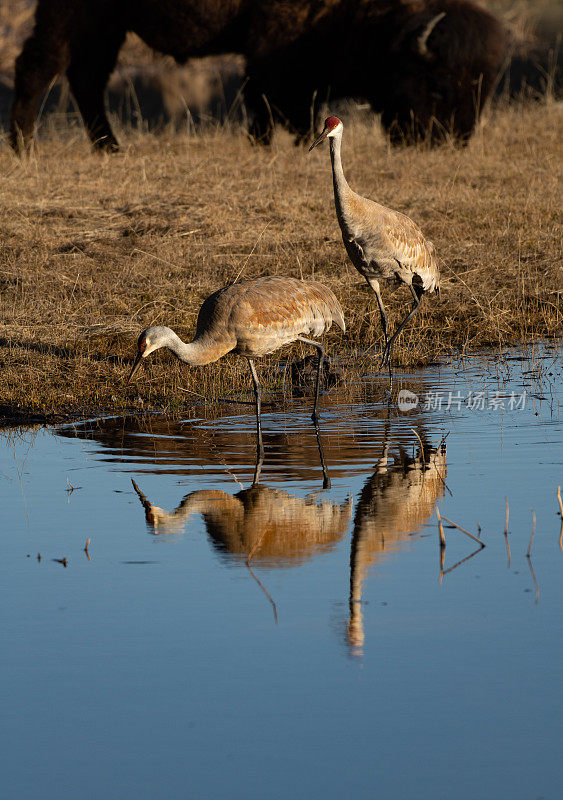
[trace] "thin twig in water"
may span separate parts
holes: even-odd
[[[508,532],[509,512],[509,506],[507,497],[505,497],[506,510],[505,523],[505,529],[504,533],[506,537]]]
[[[246,562],[248,566],[255,553],[259,548],[266,532],[266,526],[264,526],[262,531],[256,542],[255,542],[247,556]]]
[[[442,577],[451,572],[464,563],[472,558],[477,554],[481,552],[483,547],[478,548],[467,556],[457,562],[452,566],[442,572]]]
[[[247,559],[246,565],[250,573],[259,586],[270,602],[273,608],[274,614],[275,623],[278,624],[278,619],[276,603],[259,579],[255,574],[252,569],[248,560]]]
[[[532,578],[534,583],[535,591],[535,604],[537,604],[539,599],[539,586],[533,569],[531,559],[529,555],[527,555],[527,559]]]
[[[472,534],[460,526],[456,523],[444,517],[441,518],[447,523],[458,529],[473,540],[480,545],[481,549],[485,547],[485,545],[482,541]]]
[[[420,443],[421,453],[423,464],[423,471],[425,472],[426,468],[426,464],[425,460],[424,449],[423,444],[421,438],[415,429],[411,427],[410,429],[415,435]]]
[[[559,485],[557,491],[557,496],[560,508],[561,524],[559,543],[560,550],[563,550],[563,503],[561,497],[561,488]]]
[[[439,443],[437,449],[439,449],[445,444],[446,440],[450,434],[450,431],[448,431],[442,438]]]
[[[440,546],[441,550],[444,550],[446,546],[445,538],[443,529],[442,520],[439,510],[436,507],[436,512],[438,520],[439,533],[440,539]]]
[[[439,585],[443,584],[442,583],[444,573],[445,553],[445,547],[440,546],[440,564]]]
[[[89,554],[89,547],[91,540],[92,539],[88,538],[85,545],[84,550],[85,553],[89,561],[91,561],[91,558]]]
[[[509,510],[509,506],[507,497],[505,497],[506,509],[505,523],[505,527],[504,534],[507,552],[508,562],[508,568],[510,568],[511,562],[511,554],[509,542],[508,537],[508,530]]]
[[[436,464],[436,457],[438,453],[441,449],[445,442],[445,441],[450,434],[449,430],[442,438],[438,445],[434,454],[433,460],[436,467],[436,471],[443,484],[445,489],[448,491],[449,495],[453,497],[453,494],[447,485],[445,480],[443,476],[438,468]]]
[[[535,531],[536,523],[536,517],[535,512],[532,508],[532,518],[533,522],[531,535],[526,556],[529,559],[531,555],[531,552],[534,535]]]

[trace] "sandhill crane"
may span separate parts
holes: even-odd
[[[387,364],[391,375],[390,355],[392,347],[397,337],[419,306],[422,295],[427,292],[439,290],[439,272],[434,254],[434,245],[424,237],[420,229],[409,217],[361,196],[351,190],[344,176],[341,159],[341,147],[343,124],[337,117],[331,116],[325,120],[324,129],[310,147],[309,151],[320,144],[324,139],[329,138],[336,212],[346,250],[351,261],[375,293],[380,313],[385,341],[380,368]],[[413,299],[413,306],[397,328],[393,336],[389,338],[386,312],[381,298],[379,280],[389,279],[406,284],[410,289]]]
[[[147,328],[139,335],[137,356],[128,380],[132,379],[143,359],[159,348],[166,347],[180,360],[190,365],[204,365],[216,361],[230,352],[246,357],[252,377],[255,398],[257,429],[257,449],[260,458],[264,452],[261,427],[261,390],[253,359],[273,352],[285,345],[297,340],[314,346],[319,352],[314,405],[312,416],[314,423],[318,421],[317,407],[319,392],[319,379],[325,352],[322,344],[307,338],[301,334],[319,337],[335,323],[344,331],[345,325],[341,306],[332,291],[320,283],[283,277],[269,276],[230,285],[215,292],[206,299],[199,310],[195,336],[191,343],[184,343],[171,328],[160,326]]]

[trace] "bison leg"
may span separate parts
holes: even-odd
[[[107,32],[99,36],[91,36],[87,42],[83,41],[73,43],[70,65],[67,72],[71,89],[85,124],[88,135],[95,147],[101,150],[115,151],[119,149],[119,145],[112,131],[106,112],[104,102],[104,91],[110,75],[114,68],[119,50],[125,38],[125,30],[116,32]]]
[[[53,42],[44,41],[39,33],[35,33],[25,43],[22,51],[15,62],[15,94],[10,117],[10,144],[19,153],[29,145],[33,134],[36,109],[42,95],[54,77],[65,70],[68,60],[68,43],[59,41]]]

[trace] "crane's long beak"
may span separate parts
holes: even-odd
[[[309,153],[313,148],[314,148],[320,144],[327,136],[328,132],[328,128],[325,127],[322,132],[315,140],[311,145],[308,150]]]
[[[140,367],[142,362],[142,355],[143,354],[139,353],[138,354],[135,361],[131,371],[127,380],[127,384],[131,381],[133,377]]]

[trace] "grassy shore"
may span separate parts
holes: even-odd
[[[187,340],[193,331],[198,308],[207,294],[233,280],[271,274],[318,279],[333,288],[345,310],[348,332],[328,334],[328,350],[341,356],[347,371],[372,371],[382,342],[379,314],[372,294],[346,258],[334,211],[328,148],[305,153],[281,130],[270,148],[253,147],[238,127],[223,126],[196,132],[150,134],[119,130],[123,151],[111,156],[92,154],[81,128],[65,125],[42,136],[29,160],[19,161],[4,142],[0,148],[2,238],[0,253],[0,408],[1,416],[89,413],[144,408],[176,408],[191,397],[237,394],[249,386],[245,362],[232,356],[206,368],[187,369],[165,354],[156,354],[135,387],[123,385],[134,356],[137,333],[149,324],[168,324]],[[390,149],[374,117],[355,114],[346,117],[342,160],[352,188],[412,217],[435,244],[443,276],[441,297],[425,300],[421,311],[399,340],[394,358],[402,366],[421,365],[457,352],[561,335],[563,322],[558,131],[562,115],[554,104],[531,104],[493,110],[467,147]],[[408,291],[383,287],[392,328],[408,308]],[[276,387],[280,373],[266,368],[266,382]]]

